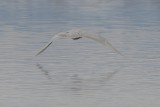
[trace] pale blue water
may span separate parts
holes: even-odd
[[[1,0],[0,3],[0,85],[0,107],[107,107],[160,107],[160,97],[160,0]],[[46,50],[42,55],[35,57],[36,52],[49,41],[52,36],[58,32],[72,29],[73,28],[80,28],[97,33],[109,40],[125,57],[123,57],[104,47],[91,40],[86,39],[84,38],[76,41],[63,39],[58,41]]]

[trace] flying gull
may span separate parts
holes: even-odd
[[[56,39],[65,38],[74,39],[72,40],[77,40],[84,37],[90,39],[91,39],[105,46],[105,47],[109,47],[117,53],[123,56],[119,51],[115,48],[104,38],[96,34],[88,32],[78,29],[72,29],[74,30],[70,30],[65,32],[61,32],[57,34],[54,36],[53,37],[36,55],[38,55],[45,51]]]

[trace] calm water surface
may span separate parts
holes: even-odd
[[[1,0],[0,3],[0,83],[0,106],[3,107],[160,107],[160,23],[160,4],[159,0],[11,0]],[[68,30],[73,28],[80,28],[98,33],[109,40],[125,57],[123,57],[104,47],[90,40],[84,38],[76,41],[70,40],[62,40],[58,41],[45,52],[41,55],[37,57],[34,56],[39,49],[57,32]]]

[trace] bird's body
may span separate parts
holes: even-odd
[[[50,46],[54,40],[56,40],[58,38],[67,38],[75,40],[77,40],[84,37],[94,40],[98,42],[107,47],[109,47],[116,52],[121,55],[122,55],[119,51],[112,46],[106,39],[96,34],[88,32],[78,29],[72,29],[74,30],[70,30],[65,32],[61,32],[57,34],[43,47],[37,54],[38,55],[40,54],[48,48],[48,46]]]

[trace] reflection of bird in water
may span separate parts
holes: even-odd
[[[96,34],[91,33],[77,29],[76,30],[72,30],[64,32],[61,32],[57,34],[43,47],[37,54],[38,55],[40,54],[48,48],[52,43],[53,42],[57,39],[60,38],[71,38],[69,39],[77,40],[84,37],[94,40],[97,42],[98,42],[103,45],[107,47],[109,47],[117,53],[121,55],[123,55],[115,48],[104,38]]]
[[[61,84],[65,83],[65,90],[69,89],[69,90],[73,92],[71,93],[77,94],[81,93],[84,90],[92,90],[103,89],[104,85],[105,87],[107,83],[108,82],[120,71],[116,71],[108,73],[107,73],[94,77],[93,76],[90,78],[85,78],[85,76],[84,75],[80,76],[79,74],[67,75],[72,78],[69,79],[69,83],[67,79],[65,82],[63,81],[60,81],[59,84],[60,86]],[[41,72],[43,72],[43,74],[48,78],[46,79],[52,80],[53,78],[47,70],[45,70],[41,64],[36,64],[36,65]],[[53,75],[56,76],[57,78],[57,75]],[[63,80],[65,78],[61,79]]]
[[[72,81],[71,80],[71,85],[68,86],[70,86],[70,90],[76,94],[77,94],[83,90],[94,90],[103,89],[104,85],[105,87],[106,85],[109,81],[113,79],[113,77],[120,71],[114,71],[112,72],[107,73],[97,76],[93,77],[93,76],[90,78],[84,78],[83,76],[81,77],[80,75],[76,74],[73,75],[71,79]]]
[[[107,75],[103,75],[99,81],[100,82],[104,84],[106,81],[110,81],[113,77],[114,75],[115,77],[115,73],[116,74],[120,71],[115,71],[113,72],[107,73]]]
[[[49,72],[42,67],[42,65],[38,64],[35,65],[43,72],[45,76],[47,76],[48,79],[52,79],[50,75],[49,76]]]

